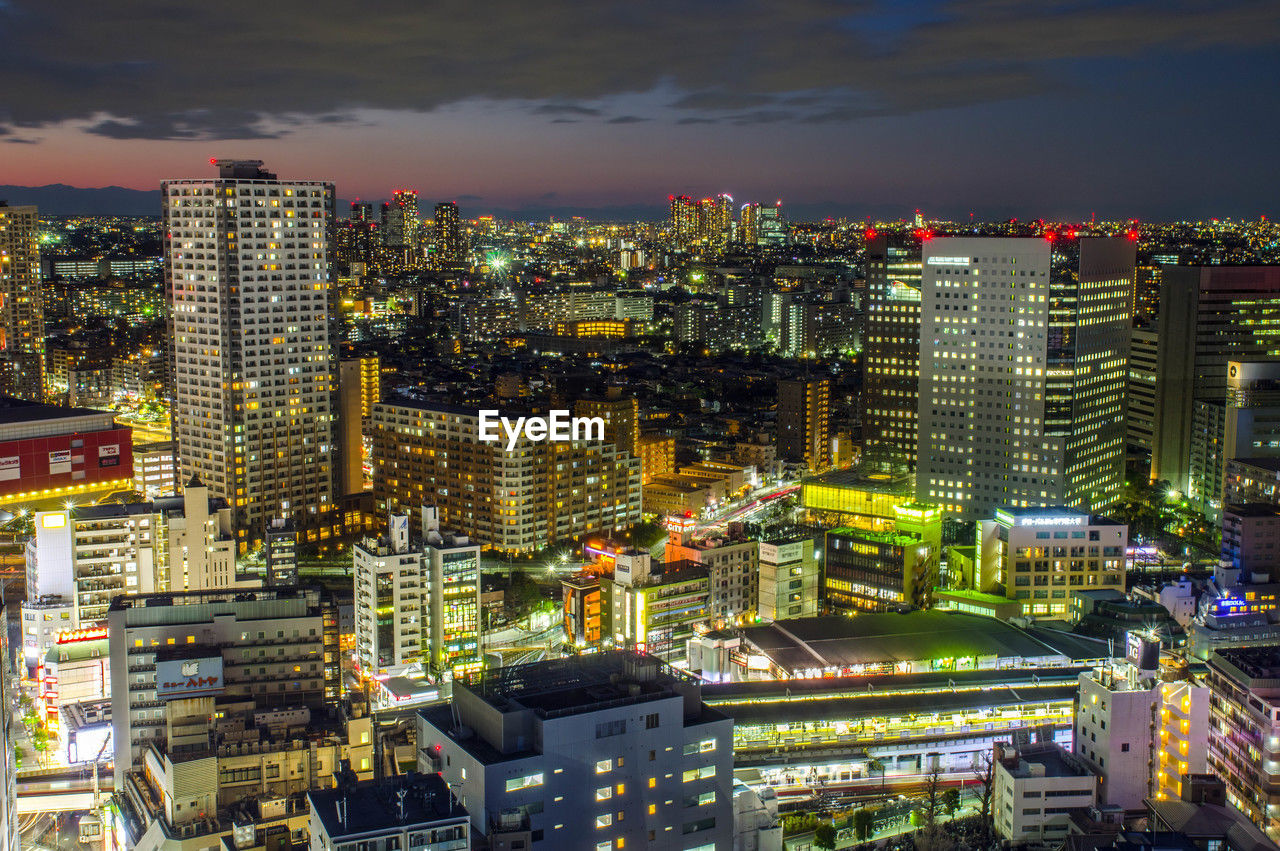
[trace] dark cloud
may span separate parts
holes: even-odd
[[[652,119],[633,115],[623,115],[611,118],[605,123],[612,124],[629,124],[646,122]]]
[[[675,123],[679,125],[712,124],[720,123],[719,119],[713,118],[692,116],[694,117],[684,117],[677,119]]]
[[[599,109],[576,104],[554,103],[547,103],[537,106],[532,110],[535,114],[569,116],[599,116],[603,112]]]
[[[90,133],[117,138],[190,139],[274,138],[303,122],[340,123],[362,108],[423,112],[472,99],[532,104],[539,115],[600,117],[604,109],[580,105],[622,95],[671,90],[674,111],[737,122],[759,121],[780,110],[794,110],[797,120],[833,121],[998,101],[1052,90],[1066,60],[1132,59],[1221,48],[1268,48],[1280,44],[1280,4],[1272,0],[1038,0],[945,0],[914,6],[907,0],[892,3],[893,32],[885,31],[886,0],[816,0],[717,2],[598,0],[586,15],[578,0],[497,0],[484,4],[450,0],[426,7],[417,0],[385,0],[373,5],[334,0],[176,4],[169,0],[0,0],[0,125],[31,128],[68,120],[85,121]]]
[[[470,203],[482,201],[483,197],[478,195],[470,194],[462,194],[457,196],[456,201],[460,203]]]
[[[0,140],[8,144],[38,144],[39,140],[19,137],[6,137]]]

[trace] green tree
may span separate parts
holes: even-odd
[[[942,794],[942,807],[944,812],[949,816],[953,816],[960,806],[960,791],[956,788],[949,788]]]
[[[867,769],[871,774],[880,773],[882,780],[882,793],[885,789],[885,779],[886,767],[879,759],[873,758],[867,762]]]
[[[815,847],[827,851],[834,851],[836,844],[836,831],[833,824],[825,822],[816,827],[814,831],[814,843]]]
[[[870,838],[873,831],[874,817],[874,813],[870,810],[866,808],[860,808],[853,813],[853,827],[856,838],[860,841],[865,841]]]

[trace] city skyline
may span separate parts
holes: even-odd
[[[398,187],[416,188],[424,198],[457,201],[466,212],[603,212],[620,219],[660,207],[669,192],[769,201],[780,197],[802,217],[902,215],[917,207],[941,218],[1160,219],[1275,215],[1271,194],[1280,166],[1266,155],[1278,127],[1267,82],[1276,76],[1280,12],[1266,3],[1037,5],[916,3],[908,6],[815,2],[796,7],[600,8],[588,16],[569,6],[419,13],[392,5],[376,17],[354,19],[346,9],[309,7],[305,21],[285,9],[254,11],[255,26],[226,26],[235,9],[166,11],[141,1],[104,9],[11,0],[0,5],[0,75],[12,95],[0,113],[0,140],[6,144],[0,184],[146,188],[212,157],[289,161],[288,178],[334,180],[343,198],[383,199]],[[194,30],[207,36],[195,44],[181,35]]]

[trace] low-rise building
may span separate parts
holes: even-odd
[[[1057,848],[1068,835],[1070,813],[1096,805],[1096,777],[1084,764],[1055,743],[1040,743],[1016,749],[1006,745],[996,745],[992,802],[992,812],[996,833],[1005,840],[1038,848]]]
[[[825,563],[824,584],[826,599],[832,608],[839,611],[880,611],[913,607],[927,608],[931,605],[934,591],[939,582],[939,569],[942,547],[942,509],[915,502],[892,506],[893,522],[886,528],[847,526],[827,531],[823,556]]]
[[[470,818],[439,775],[412,774],[385,781],[352,784],[340,778],[338,787],[308,791],[310,844],[309,851],[347,851],[354,848],[375,849],[406,849],[410,851],[467,851],[470,847]]]
[[[788,537],[759,542],[758,602],[756,608],[760,620],[768,621],[812,617],[818,614],[822,587],[820,554],[811,537]]]
[[[689,561],[665,563],[654,569],[648,552],[629,550],[617,553],[613,577],[602,579],[602,632],[614,647],[643,650],[667,660],[684,658],[686,642],[693,634],[695,625],[706,622],[709,596],[709,575],[705,566]]]

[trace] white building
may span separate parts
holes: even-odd
[[[196,474],[232,506],[237,534],[246,542],[258,540],[269,520],[291,516],[300,527],[312,526],[317,514],[331,504],[333,431],[331,410],[335,370],[330,340],[326,226],[332,214],[333,184],[315,181],[280,181],[257,161],[220,160],[218,179],[166,180],[161,186],[166,237],[166,280],[173,375],[174,430],[182,480]]]
[[[1122,484],[1125,437],[1124,409],[1135,243],[1127,239],[941,238],[924,243],[920,339],[917,476],[917,497],[965,520],[983,520],[998,506],[1067,505],[1093,511],[1115,502]]]
[[[1095,806],[1097,778],[1079,761],[1055,743],[1029,745],[1019,750],[997,743],[991,811],[997,835],[1003,839],[1037,848],[1057,848],[1067,836],[1070,811]]]
[[[1125,557],[1128,541],[1128,526],[1071,508],[1057,507],[1036,508],[1004,507],[994,511],[994,519],[984,519],[978,525],[978,569],[976,573],[977,591],[1000,592],[1009,599],[1021,602],[1023,615],[1066,620],[1071,614],[1071,592],[1082,590],[1112,590],[1124,593],[1126,580]]]
[[[355,661],[364,676],[381,677],[408,666],[422,664],[426,588],[422,569],[423,553],[420,546],[411,546],[408,515],[393,515],[389,517],[388,534],[375,538],[367,538],[353,546],[355,598]]]
[[[819,592],[821,585],[820,558],[811,538],[759,542],[759,592],[758,613],[761,620],[769,621],[817,616],[819,607]]]
[[[470,825],[467,812],[458,803],[439,776],[412,774],[388,781],[351,784],[341,781],[338,788],[311,791],[307,794],[310,816],[310,851],[347,851],[358,848],[379,849],[409,849],[413,851],[467,851],[470,847]]]
[[[455,682],[452,703],[419,711],[419,771],[440,773],[470,814],[472,829],[491,838],[515,827],[508,815],[523,821],[532,838],[531,849],[687,849],[730,851],[734,839],[732,720],[703,704],[699,682],[648,655],[612,652],[492,670],[465,684]]]
[[[150,502],[84,506],[35,513],[35,533],[26,546],[26,567],[31,597],[24,607],[24,652],[30,667],[43,657],[59,632],[84,628],[104,621],[112,599],[118,595],[254,587],[259,580],[237,577],[231,514],[224,500],[210,498],[207,489],[194,479],[181,496],[163,497]]]
[[[1079,677],[1079,696],[1075,721],[1074,751],[1100,778],[1098,793],[1100,803],[1132,810],[1141,809],[1152,792],[1153,724],[1157,711],[1157,695],[1152,688],[1152,682],[1127,662],[1114,666],[1081,673]]]

